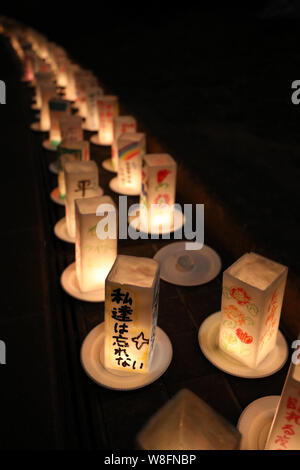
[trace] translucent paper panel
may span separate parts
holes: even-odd
[[[99,136],[99,143],[103,145],[112,145],[113,141],[113,118],[117,116],[119,113],[118,99],[117,96],[109,95],[103,95],[98,98],[97,103],[98,107],[99,127],[98,138]]]
[[[122,134],[132,132],[136,132],[136,120],[131,116],[118,116],[113,119],[113,132],[112,155],[112,163],[114,171],[118,171],[118,152],[117,143],[118,139]]]
[[[118,163],[118,182],[120,191],[127,191],[127,190],[139,192],[141,191],[141,180],[142,160],[145,153],[146,142],[145,141],[145,134],[141,133],[130,133],[121,134],[117,141]]]

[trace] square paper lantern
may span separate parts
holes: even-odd
[[[223,288],[221,322],[219,340],[219,345],[222,350],[237,360],[251,368],[256,368],[267,355],[275,347],[288,269],[284,266],[252,252],[244,255],[239,259],[223,273]]]
[[[300,450],[300,363],[298,359],[298,364],[291,362],[289,370],[276,412],[270,429],[265,448],[265,450]]]
[[[125,191],[123,192],[131,191],[139,194],[141,190],[141,180],[142,160],[145,154],[146,143],[145,141],[145,133],[134,133],[132,132],[123,134],[119,137],[117,142],[118,160],[118,183],[120,192]]]
[[[117,143],[118,139],[122,134],[132,132],[136,132],[136,119],[132,116],[118,116],[113,118],[113,132],[112,155],[112,166],[114,171],[118,172],[118,154]]]
[[[98,86],[89,86],[86,93],[86,104],[87,112],[85,124],[85,128],[90,131],[99,131],[99,118],[97,101],[103,94],[103,90]]]
[[[154,228],[162,225],[171,227],[173,220],[173,212],[172,207],[175,202],[177,165],[173,158],[168,154],[147,154],[144,158],[144,166],[142,172],[142,181],[140,201],[141,221],[141,227],[146,226]]]
[[[106,279],[105,288],[105,336],[104,365],[109,370],[117,372],[147,373],[151,365],[154,347],[155,330],[157,322],[159,285],[159,265],[155,260],[148,258],[119,255]]]
[[[50,129],[50,114],[49,103],[50,99],[56,97],[56,88],[54,83],[46,81],[42,81],[40,84],[41,96],[42,101],[40,115],[40,129],[43,131],[49,131]]]
[[[82,121],[80,116],[72,115],[68,115],[64,114],[59,117],[59,124],[61,136],[61,140],[67,140],[82,141],[83,139]]]
[[[53,85],[54,83],[54,77],[52,73],[49,73],[39,72],[35,74],[35,103],[36,109],[41,109],[42,105],[41,87],[41,83],[43,82],[47,82]]]
[[[52,147],[57,147],[61,141],[61,135],[59,121],[60,114],[69,112],[69,107],[68,102],[59,98],[53,98],[49,100],[50,118],[50,143]]]
[[[104,288],[105,284],[105,280],[115,261],[117,254],[117,237],[101,239],[97,234],[97,225],[102,219],[114,217],[116,221],[117,211],[112,199],[108,196],[94,197],[75,200],[76,224],[76,240],[75,244],[76,264],[76,272],[80,290],[86,292]],[[103,216],[96,215],[96,212],[100,205],[103,209]]]
[[[68,232],[71,237],[75,238],[75,233],[76,229],[75,224],[75,199],[94,197],[98,195],[99,188],[98,169],[97,164],[93,161],[82,161],[80,162],[69,162],[65,163],[64,167],[66,190],[66,223]]]
[[[59,198],[64,199],[66,194],[65,181],[64,170],[64,166],[67,161],[86,161],[90,159],[89,142],[87,141],[82,141],[66,140],[61,142],[61,144],[58,149],[59,150],[58,167],[58,178]]]
[[[182,389],[157,412],[148,422],[137,436],[137,442],[140,448],[144,450],[238,450],[241,436],[238,430],[222,416],[196,395],[187,389]]]
[[[117,96],[109,95],[104,95],[99,97],[97,101],[98,107],[99,125],[98,138],[100,145],[112,145],[113,141],[113,118],[117,116],[119,113],[118,99]]]

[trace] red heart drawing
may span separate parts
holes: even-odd
[[[158,171],[157,175],[157,179],[158,183],[161,183],[167,176],[167,175],[171,173],[169,170],[166,169]]]
[[[241,341],[242,342],[246,344],[251,344],[253,341],[253,337],[248,335],[245,331],[244,333],[241,328],[239,328],[236,330],[236,334]]]

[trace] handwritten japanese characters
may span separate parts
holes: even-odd
[[[145,154],[146,142],[146,137],[144,133],[137,133],[132,132],[121,134],[117,141],[118,163],[118,183],[120,192],[133,191],[139,193],[141,189],[141,180],[142,160]]]
[[[270,430],[265,448],[267,450],[300,450],[300,363],[296,364],[291,363],[284,387],[281,396]]]
[[[141,214],[141,224],[150,227],[154,227],[163,224],[171,225],[173,221],[173,212],[172,207],[175,202],[177,165],[173,158],[168,154],[147,154],[144,158],[144,164],[142,172],[142,183],[140,200]]]
[[[284,266],[274,262],[255,253],[246,253],[224,272],[223,277],[222,307],[219,345],[222,350],[242,363],[252,368],[256,368],[267,355],[275,347],[288,269]]]
[[[119,113],[118,97],[113,95],[105,95],[98,97],[97,101],[99,122],[99,128],[98,137],[100,145],[112,145],[113,141],[113,118],[117,116]]]
[[[113,120],[113,132],[112,155],[112,164],[114,171],[118,172],[118,152],[117,143],[118,139],[122,134],[132,132],[136,132],[136,125],[137,127],[136,121],[133,116],[116,116]]]
[[[80,290],[83,292],[104,288],[105,280],[115,261],[117,254],[117,237],[100,238],[97,233],[97,224],[105,222],[105,218],[111,216],[117,218],[117,210],[115,205],[109,196],[103,196],[101,197],[94,197],[79,199],[75,200],[76,234],[75,248],[76,264],[76,272]],[[98,215],[100,209],[102,215]]]
[[[105,350],[104,359],[106,368],[125,372],[140,373],[147,373],[150,368],[154,350],[155,330],[157,322],[159,289],[159,265],[155,260],[141,257],[119,255],[116,260],[106,280],[105,289]]]
[[[83,139],[82,121],[80,116],[64,114],[59,117],[59,124],[61,136],[61,140],[64,140],[82,141]]]
[[[71,237],[75,238],[75,199],[94,197],[98,195],[97,192],[99,187],[98,178],[98,169],[97,164],[93,161],[82,161],[76,162],[66,162],[64,166],[65,181],[66,187],[66,221],[68,233]]]

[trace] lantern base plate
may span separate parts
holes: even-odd
[[[199,344],[202,351],[206,358],[215,366],[219,369],[231,375],[250,379],[266,377],[272,375],[281,369],[287,360],[288,354],[288,347],[285,339],[281,332],[278,329],[277,339],[275,347],[259,365],[255,370],[239,362],[225,353],[220,349],[218,344],[221,316],[221,312],[216,312],[208,317],[201,325],[199,330],[198,337]]]
[[[48,169],[49,167],[49,170],[51,173],[58,174],[58,165],[57,161],[54,161],[50,163]]]
[[[70,236],[67,229],[66,218],[64,217],[58,221],[55,225],[54,228],[54,232],[57,237],[62,240],[69,243],[75,243],[75,236],[74,238],[70,237]]]
[[[48,133],[50,129],[46,130],[42,130],[41,127],[40,122],[34,122],[30,124],[30,129],[35,132]]]
[[[111,146],[111,143],[102,143],[99,139],[99,135],[97,134],[95,135],[93,135],[90,140],[94,145],[100,146],[104,146],[108,147]]]
[[[218,254],[211,248],[205,245],[199,250],[186,250],[185,246],[187,242],[183,241],[172,243],[162,248],[155,254],[154,259],[160,263],[160,278],[169,283],[181,286],[192,286],[201,285],[209,282],[217,276],[221,269],[221,260]]]
[[[267,438],[280,397],[281,396],[267,396],[254,401],[245,408],[239,419],[237,427],[241,434],[240,450],[264,450]]]
[[[140,223],[140,219],[139,215],[135,216],[128,216],[129,225],[135,230],[139,232],[144,235],[151,235],[155,236],[164,235],[176,232],[182,228],[185,222],[185,217],[181,211],[175,208],[174,213],[174,219],[173,223],[169,229],[169,230],[162,226],[158,226],[158,231],[150,231],[152,230],[147,231],[142,227]]]
[[[92,129],[89,127],[88,127],[86,123],[83,123],[82,125],[82,129],[89,132],[93,132],[95,133],[97,132],[98,134],[98,129]]]
[[[48,150],[49,151],[56,152],[58,147],[58,144],[54,146],[54,144],[53,146],[48,138],[47,140],[43,141],[42,145],[44,149]]]
[[[102,162],[102,166],[105,170],[115,173],[117,172],[113,169],[112,163],[112,159],[111,158],[110,159],[106,159]]]
[[[130,189],[124,190],[126,189],[120,189],[119,186],[118,178],[117,176],[115,177],[109,181],[109,186],[112,191],[119,194],[135,196],[139,196],[140,194],[140,190],[135,189],[131,190]]]
[[[50,196],[51,200],[56,203],[60,205],[65,205],[65,198],[60,198],[59,193],[59,188],[57,187],[51,191]]]
[[[75,262],[66,268],[63,272],[61,276],[61,284],[64,290],[71,296],[77,299],[89,302],[104,302],[105,298],[105,291],[104,287],[96,290],[87,292],[83,292],[79,289],[79,285],[77,280],[76,271],[76,266]]]
[[[96,383],[106,388],[116,390],[135,390],[146,386],[157,380],[168,368],[171,362],[173,354],[172,345],[170,339],[162,329],[158,327],[156,329],[155,342],[152,361],[150,369],[148,373],[124,373],[120,372],[113,373],[106,369],[103,364],[105,329],[104,322],[94,328],[87,336],[82,344],[81,353],[81,363],[88,376]]]

